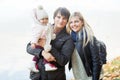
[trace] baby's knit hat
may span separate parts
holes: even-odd
[[[45,18],[48,18],[48,14],[47,13],[43,8],[41,5],[37,7],[35,11],[36,17],[38,20]]]

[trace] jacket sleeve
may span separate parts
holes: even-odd
[[[26,49],[26,50],[29,54],[37,56],[38,58],[43,56],[40,55],[42,54],[41,53],[43,49],[41,48],[37,48],[33,49],[32,50],[31,45],[32,44],[28,43]]]
[[[93,70],[92,73],[92,80],[99,80],[100,73],[101,69],[100,61],[99,52],[98,48],[96,44],[96,38],[94,38],[93,44],[90,44],[91,55],[92,59],[92,67],[93,65],[92,70]]]
[[[55,57],[56,61],[59,65],[64,66],[66,65],[69,60],[70,62],[70,59],[74,50],[74,44],[72,40],[73,39],[69,39],[65,41],[63,45],[61,50],[58,51],[55,47],[52,47],[51,52],[51,54]]]

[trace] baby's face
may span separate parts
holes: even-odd
[[[43,25],[47,25],[48,21],[48,18],[42,18],[44,19],[40,19],[40,23]]]

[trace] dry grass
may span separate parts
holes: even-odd
[[[102,80],[120,80],[120,57],[118,57],[112,60],[113,61],[106,63],[108,64],[103,65],[103,69]],[[73,78],[71,79],[69,80],[76,80]]]
[[[118,57],[116,58],[110,62],[109,62],[103,66],[103,80],[120,80],[120,57]]]

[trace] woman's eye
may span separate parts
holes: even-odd
[[[72,24],[74,22],[69,22],[69,24]]]

